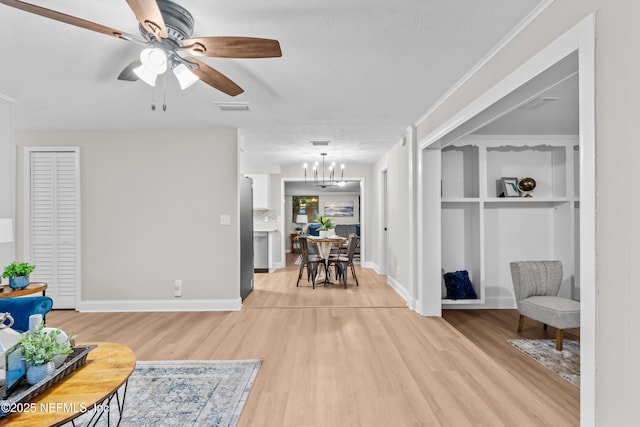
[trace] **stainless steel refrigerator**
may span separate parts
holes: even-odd
[[[253,236],[253,202],[252,179],[248,177],[241,178],[240,193],[240,247],[241,251],[240,292],[243,301],[253,289],[254,275],[254,259]]]

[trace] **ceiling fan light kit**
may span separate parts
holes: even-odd
[[[186,65],[179,63],[173,67],[173,72],[179,83],[181,89],[185,90],[200,79],[192,72],[188,69]]]
[[[139,30],[144,40],[140,40],[130,34],[93,22],[18,0],[0,0],[1,4],[61,22],[146,46],[140,55],[140,59],[128,65],[119,76],[120,80],[133,81],[137,78],[154,87],[157,76],[164,73],[170,64],[174,74],[183,90],[195,83],[198,79],[212,87],[230,96],[236,96],[244,91],[230,79],[205,63],[193,57],[182,57],[179,53],[185,52],[189,54],[199,56],[229,58],[270,58],[282,56],[278,40],[247,37],[228,37],[220,36],[191,38],[194,27],[194,17],[181,6],[168,0],[126,0],[139,23]]]

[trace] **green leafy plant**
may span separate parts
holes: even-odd
[[[28,276],[35,270],[35,265],[31,265],[25,262],[21,262],[14,261],[10,265],[6,266],[2,276],[6,278],[9,278],[23,276]]]
[[[321,230],[329,230],[333,228],[334,228],[333,224],[331,219],[324,216],[319,216],[318,220],[322,226],[318,229]]]
[[[61,330],[44,330],[44,323],[40,323],[36,329],[31,332],[27,332],[19,342],[20,348],[22,352],[22,358],[31,365],[35,366],[44,364],[53,361],[56,356],[63,355],[70,355],[73,351],[71,344],[73,336],[69,336],[66,340],[60,342],[58,338]]]

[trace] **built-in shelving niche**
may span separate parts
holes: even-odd
[[[514,306],[509,263],[516,260],[557,259],[563,261],[564,277],[560,295],[579,299],[578,255],[579,213],[578,161],[579,157],[577,137],[555,136],[478,136],[470,135],[441,150],[441,259],[443,272],[467,270],[478,296],[478,300],[448,300],[443,286],[443,305],[465,305],[486,304],[492,307]],[[499,197],[502,192],[502,177],[533,177],[537,184],[531,198],[518,197],[512,198]]]

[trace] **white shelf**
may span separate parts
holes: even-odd
[[[576,223],[579,219],[579,189],[577,185],[579,153],[577,137],[557,136],[467,136],[442,149],[440,158],[441,182],[440,215],[435,217],[440,222],[440,265],[429,266],[428,270],[448,272],[467,269],[478,298],[471,300],[452,300],[443,295],[442,304],[448,307],[481,306],[495,307],[515,304],[509,266],[510,261],[530,259],[560,259],[563,263],[564,277],[560,295],[572,297],[579,294],[579,286]],[[530,197],[498,197],[502,190],[502,177],[534,177],[537,185]]]
[[[480,198],[476,197],[475,198],[469,197],[471,198],[466,198],[462,197],[462,198],[446,198],[441,199],[442,204],[443,203],[465,203],[476,202],[480,202]]]
[[[462,299],[458,300],[446,299],[442,299],[442,304],[445,305],[461,305],[480,304],[484,304],[484,300],[480,299]]]

